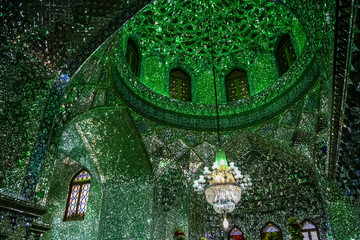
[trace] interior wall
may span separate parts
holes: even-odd
[[[322,193],[324,201],[326,215],[329,220],[329,224],[331,231],[328,235],[330,239],[359,239],[360,231],[360,220],[357,211],[356,207],[351,200],[353,200],[348,196],[344,195],[343,190],[339,186],[337,182],[327,179],[321,179],[319,184],[323,185]]]
[[[274,137],[262,136],[248,129],[221,133],[221,141],[226,151],[228,162],[233,161],[244,174],[248,174],[252,179],[253,187],[243,192],[242,200],[236,210],[228,216],[231,225],[235,224],[241,228],[248,239],[259,239],[261,229],[267,221],[272,221],[281,227],[284,236],[288,236],[286,225],[289,217],[297,217],[299,221],[309,217],[318,227],[321,235],[321,239],[325,239],[328,229],[326,225],[329,219],[324,216],[324,206],[319,188],[323,186],[317,182],[317,173],[315,169],[315,163],[311,156],[303,155],[287,143],[280,142]],[[185,232],[190,239],[198,239],[206,234],[221,229],[222,219],[204,199],[204,194],[197,194],[192,188],[193,180],[198,178],[205,166],[211,167],[214,160],[217,143],[216,133],[210,132],[192,131],[169,127],[142,118],[133,113],[134,118],[138,119],[137,124],[150,158],[154,167],[154,173],[160,177],[174,162],[180,167],[186,181],[189,202],[188,225],[184,224],[179,226],[189,231]],[[179,194],[173,193],[169,198],[178,198]],[[159,204],[160,209],[167,202]],[[169,220],[170,225],[174,223]]]
[[[48,212],[44,215],[42,220],[51,225],[51,230],[44,235],[43,239],[97,239],[99,230],[99,222],[101,210],[101,204],[103,197],[103,191],[99,171],[80,135],[77,131],[75,125],[70,125],[63,131],[61,141],[59,145],[59,153],[55,164],[53,164],[53,173],[51,178],[49,191],[47,195],[46,204]],[[86,168],[91,173],[91,181],[86,216],[84,221],[70,221],[64,222],[63,218],[66,210],[66,206],[70,183],[74,175],[82,168]]]
[[[47,201],[48,212],[43,221],[51,224],[52,228],[45,238],[46,239],[151,239],[153,222],[152,218],[153,204],[153,178],[151,166],[141,141],[125,108],[103,108],[90,111],[76,118],[68,124],[62,134],[59,146],[59,159],[69,158],[77,162],[72,165],[72,161],[66,164],[60,162],[54,172]],[[82,166],[86,167],[93,176],[90,189],[87,213],[84,221],[63,222],[62,219],[64,214],[70,179],[77,171]]]
[[[157,177],[156,183],[155,196],[154,221],[154,226],[153,239],[172,239],[175,228],[181,227],[186,235],[188,237],[188,232],[191,227],[189,224],[189,218],[188,216],[190,212],[189,203],[189,190],[187,187],[182,171],[174,164],[169,164],[160,177]]]

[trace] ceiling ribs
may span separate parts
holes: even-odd
[[[351,50],[353,39],[354,25],[356,18],[356,10],[358,4],[358,0],[336,0],[336,6],[335,13],[336,19],[335,28],[334,61],[333,65],[332,94],[331,114],[330,127],[330,132],[327,161],[327,173],[329,177],[335,177],[337,162],[339,158],[339,146],[341,139],[341,128],[343,120],[343,115],[345,108],[348,82],[351,63]]]

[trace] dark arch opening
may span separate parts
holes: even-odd
[[[280,78],[287,70],[288,70],[295,61],[296,60],[296,56],[292,42],[289,34],[285,34],[287,35],[284,35],[280,38],[276,47],[276,52],[275,56],[278,69]]]
[[[242,236],[243,234],[242,230],[237,226],[235,224],[233,227],[228,230],[228,240],[231,240],[236,238],[236,236]]]
[[[126,59],[128,64],[130,68],[133,72],[135,76],[139,77],[140,76],[141,62],[141,53],[138,46],[134,40],[130,38],[128,40],[126,54]]]
[[[280,227],[274,223],[272,222],[267,222],[262,228],[260,232],[261,240],[265,239],[266,235],[272,232],[276,232],[277,233],[279,238],[282,239],[283,239],[282,231]]]

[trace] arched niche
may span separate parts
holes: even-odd
[[[266,235],[269,233],[274,233],[274,232],[278,234],[278,236],[280,239],[281,240],[283,239],[283,236],[281,228],[279,226],[272,222],[267,222],[262,228],[260,232],[261,240],[265,239]]]

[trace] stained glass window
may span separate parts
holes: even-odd
[[[133,39],[129,39],[127,44],[126,59],[128,64],[133,72],[135,76],[139,77],[140,76],[141,60],[141,53],[139,50],[138,46]]]
[[[243,233],[240,229],[240,228],[235,225],[235,226],[232,227],[228,232],[228,239],[231,240],[238,238],[236,237],[238,236],[242,236],[243,234]]]
[[[87,205],[89,193],[91,177],[89,172],[86,170],[82,170],[76,174],[73,178],[70,185],[67,203],[65,216],[64,217],[64,221],[79,220],[83,220],[85,216],[86,212]]]
[[[283,239],[282,232],[279,226],[278,226],[272,222],[267,222],[263,227],[260,232],[261,238],[261,239],[265,239],[266,235],[270,233],[277,233],[279,238],[282,239]]]
[[[302,223],[302,235],[303,233],[304,240],[319,240],[319,234],[318,230],[316,226],[313,222],[308,219],[304,219]]]
[[[169,77],[170,85],[170,95],[172,98],[184,101],[191,101],[191,80],[190,76],[186,72],[179,68],[175,68],[177,69],[172,69],[170,72],[170,79]]]
[[[238,69],[235,69],[228,74],[225,81],[226,81],[226,87],[227,101],[230,102],[238,100],[249,97],[250,95],[249,86],[246,72],[242,70]]]
[[[279,76],[282,76],[290,67],[295,61],[296,59],[296,55],[289,35],[286,35],[282,36],[277,45],[276,52],[276,60],[278,68],[279,74]]]

